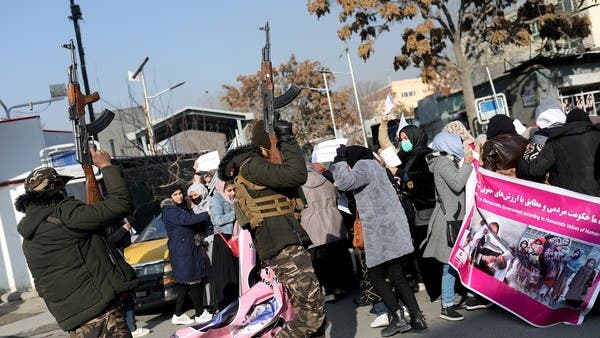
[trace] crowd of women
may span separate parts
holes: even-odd
[[[410,330],[422,330],[428,327],[414,294],[424,281],[431,299],[441,298],[440,317],[454,322],[464,319],[459,311],[487,308],[493,305],[482,297],[468,292],[457,280],[457,273],[448,263],[452,243],[448,243],[447,228],[450,224],[462,221],[465,213],[465,186],[473,169],[472,162],[477,156],[483,168],[514,177],[541,182],[589,195],[600,196],[600,127],[592,123],[587,113],[576,108],[565,113],[557,103],[545,99],[536,110],[534,127],[516,131],[520,125],[505,115],[496,115],[489,122],[486,133],[474,138],[461,122],[454,121],[446,125],[430,142],[424,130],[416,125],[403,126],[394,136],[389,134],[386,116],[380,126],[378,140],[381,150],[392,148],[402,163],[397,166],[390,166],[370,149],[358,145],[340,146],[333,163],[308,163],[308,180],[304,186],[307,208],[302,211],[301,222],[313,242],[309,248],[316,273],[328,301],[333,301],[352,288],[354,279],[349,250],[354,225],[359,219],[364,237],[364,248],[353,249],[362,269],[358,276],[361,292],[355,303],[360,306],[370,304],[378,315],[370,327],[383,327],[381,335],[385,337]],[[168,244],[175,278],[178,283],[176,307],[172,322],[176,324],[189,324],[210,319],[207,309],[214,313],[238,297],[238,262],[226,243],[236,232],[234,207],[235,189],[233,182],[219,182],[208,204],[208,191],[199,183],[192,184],[187,190],[188,199],[184,199],[184,189],[173,189],[169,201],[163,204],[163,215],[169,238]],[[565,264],[571,270],[555,271],[560,276],[560,294],[565,295],[577,267]],[[188,293],[192,299],[196,313],[194,320],[185,315],[183,305]],[[210,281],[210,304],[203,303],[202,295],[205,281]],[[205,239],[213,228],[215,233],[210,260]],[[338,206],[340,199],[348,202],[350,214],[340,212]]]

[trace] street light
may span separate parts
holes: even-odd
[[[367,139],[361,110],[360,103],[359,99],[351,62],[350,56],[348,50],[345,51],[347,56],[349,67],[350,72],[336,72],[322,68],[319,70],[323,75],[325,86],[327,90],[328,98],[329,100],[329,94],[328,85],[325,73],[348,75],[352,76],[351,77],[354,93],[356,101],[358,114],[360,119],[361,127],[363,137],[364,147],[368,147]],[[331,107],[331,101],[330,103],[330,109]]]
[[[34,105],[35,105],[54,102],[54,101],[58,101],[64,99],[64,97],[57,97],[47,100],[35,101],[31,101],[27,103],[12,106],[8,108],[6,106],[3,102],[4,101],[0,100],[0,105],[4,110],[6,114],[6,119],[9,120],[11,119],[10,112],[12,109],[26,107],[30,107],[31,110]]]
[[[136,79],[139,73],[141,80],[144,98],[144,111],[147,131],[148,137],[148,143],[149,151],[151,155],[155,155],[156,153],[155,143],[153,130],[150,116],[150,110],[149,99],[157,97],[167,92],[172,90],[185,84],[185,81],[177,84],[161,91],[153,95],[148,96],[147,91],[143,68],[144,68],[145,64],[149,61],[149,57],[146,57],[134,73],[130,76],[133,81],[140,81]]]
[[[322,72],[324,78],[325,84],[325,88],[304,87],[303,88],[311,90],[319,91],[320,92],[325,91],[327,96],[328,103],[331,117],[333,129],[334,131],[334,135],[336,139],[338,138],[336,125],[332,105],[329,89],[327,83],[325,72]]]

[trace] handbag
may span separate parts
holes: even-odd
[[[226,239],[220,230],[217,230],[218,235],[219,235],[229,248],[231,252],[235,257],[239,257],[239,246],[238,237],[240,236],[233,236],[228,240]]]
[[[446,229],[446,234],[447,244],[449,247],[453,247],[456,242],[457,239],[462,225],[463,220],[447,220]]]
[[[463,220],[446,220],[446,235],[447,243],[448,247],[453,247],[457,240],[462,224]],[[435,187],[436,193],[437,198],[440,204],[441,210],[446,218],[446,211],[440,196],[439,192],[437,191],[437,187]]]
[[[357,248],[362,249],[364,248],[364,236],[363,232],[362,223],[357,212],[353,227],[353,238],[352,242],[353,246]]]

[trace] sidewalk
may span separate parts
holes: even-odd
[[[48,311],[45,304],[35,291],[33,292],[28,291],[21,293],[14,298],[21,299],[7,302],[4,295],[2,298],[3,302],[0,305],[0,337],[29,337],[33,335],[58,329],[58,325],[53,317]]]

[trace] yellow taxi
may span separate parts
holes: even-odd
[[[172,272],[167,245],[167,233],[162,218],[161,214],[152,220],[124,251],[125,260],[135,269],[139,279],[139,283],[135,291],[135,297],[136,309],[146,309],[161,306],[173,301],[177,298],[174,288],[174,279]]]

